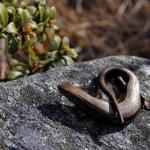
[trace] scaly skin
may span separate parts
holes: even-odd
[[[66,93],[70,100],[84,108],[85,107],[90,109],[86,109],[96,116],[97,118],[104,116],[113,121],[118,123],[123,124],[130,122],[137,114],[140,110],[142,105],[141,101],[140,96],[139,82],[135,74],[129,70],[125,68],[119,67],[109,67],[105,69],[99,74],[98,81],[100,86],[108,97],[109,97],[111,101],[105,101],[94,97],[90,95],[86,92],[77,87],[73,86],[72,85],[68,83],[64,83],[61,85],[59,85],[59,89],[65,93]],[[116,76],[121,76],[125,81],[127,85],[127,92],[125,98],[119,102],[117,100],[113,91],[106,83],[107,79],[110,77],[118,77]]]

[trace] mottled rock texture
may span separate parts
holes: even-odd
[[[141,150],[145,149],[146,150],[150,149],[150,111],[142,110],[132,123],[124,127],[121,127],[100,121],[94,119],[76,106],[60,93],[57,86],[66,81],[76,85],[79,85],[93,93],[97,90],[95,80],[98,75],[99,71],[107,66],[115,64],[124,66],[132,70],[138,77],[140,81],[141,94],[145,99],[150,100],[150,61],[143,58],[118,56],[119,57],[108,57],[74,65],[65,67],[60,67],[52,69],[42,74],[35,75],[14,81],[5,83],[0,83],[0,149],[8,150],[6,149],[15,150],[88,150],[93,150],[100,149],[104,150],[111,149],[127,149],[132,150],[136,149]],[[104,99],[106,97],[99,89],[99,91]]]

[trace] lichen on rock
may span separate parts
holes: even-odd
[[[119,56],[117,57],[108,57],[87,62],[71,65],[72,66],[54,68],[44,73],[27,77],[14,81],[4,83],[0,82],[0,149],[8,150],[9,149],[20,149],[27,150],[25,149],[35,150],[64,149],[68,150],[73,149],[77,150],[94,149],[150,149],[150,111],[142,110],[132,123],[124,127],[120,127],[117,125],[105,123],[105,122],[96,120],[87,114],[67,99],[58,89],[58,85],[66,81],[72,83],[72,84],[81,86],[87,90],[94,92],[96,91],[95,79],[100,71],[108,65],[122,65],[132,70],[137,75],[140,82],[141,94],[145,99],[150,100],[150,77],[148,71],[143,68],[150,68],[150,61],[142,58]],[[101,92],[101,97],[106,97]]]

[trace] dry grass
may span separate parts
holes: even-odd
[[[76,46],[81,47],[81,51],[79,61],[83,61],[106,56],[111,55],[133,55],[150,58],[149,52],[150,50],[150,4],[149,0],[91,0],[58,0],[53,2],[59,12],[59,17],[61,21],[63,29],[60,34],[64,35],[68,35],[71,39],[72,45]]]

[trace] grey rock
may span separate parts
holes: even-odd
[[[141,150],[145,149],[146,150],[150,149],[150,111],[142,110],[132,123],[124,127],[120,127],[115,125],[96,120],[87,114],[71,102],[63,95],[59,91],[57,86],[62,83],[67,81],[75,85],[79,85],[92,92],[93,93],[96,91],[95,80],[99,72],[100,71],[107,66],[112,65],[122,65],[132,70],[138,77],[140,81],[141,94],[146,100],[150,100],[150,61],[142,58],[119,56],[117,57],[108,57],[87,62],[71,65],[72,66],[54,68],[42,74],[38,74],[28,77],[23,78],[18,80],[4,83],[0,82],[0,150],[62,150],[94,150],[100,149],[104,150],[111,149],[127,149],[132,150],[137,149]],[[102,97],[106,98],[101,91],[100,92]]]

